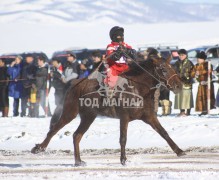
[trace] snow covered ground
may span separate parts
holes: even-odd
[[[192,152],[183,158],[178,158],[171,154],[166,154],[158,153],[154,154],[146,153],[139,153],[137,152],[132,154],[128,153],[128,160],[127,166],[124,167],[119,164],[119,154],[113,154],[85,155],[81,156],[88,162],[88,165],[84,167],[76,167],[72,166],[73,161],[72,154],[64,152],[41,154],[36,156],[32,155],[27,152],[16,153],[3,156],[5,152],[1,152],[0,156],[1,160],[0,169],[0,175],[1,179],[20,180],[27,180],[32,179],[36,180],[41,179],[58,179],[62,180],[71,179],[75,180],[88,179],[106,179],[110,180],[119,179],[160,179],[164,180],[167,179],[203,179],[216,180],[219,176],[219,153],[197,153]]]
[[[158,117],[161,123],[178,146],[187,152],[187,156],[179,158],[175,155],[164,140],[149,126],[140,121],[134,121],[129,124],[127,148],[128,162],[126,167],[121,166],[119,160],[119,120],[103,117],[98,117],[84,136],[80,145],[82,153],[82,159],[87,162],[87,166],[78,168],[73,166],[74,162],[73,152],[72,135],[78,126],[80,121],[78,117],[66,126],[55,135],[48,147],[47,152],[36,155],[30,153],[31,148],[37,143],[41,143],[48,131],[50,118],[22,118],[18,117],[0,118],[0,175],[1,179],[85,179],[176,179],[219,179],[219,120],[218,109],[210,111],[212,115],[200,117],[192,109],[192,115],[188,117],[176,118],[178,111],[174,110],[172,116],[162,117]],[[50,91],[50,104],[54,110],[54,103],[53,90]],[[197,84],[195,84],[193,93],[196,94],[197,90]],[[171,101],[175,97],[171,92]],[[219,85],[215,85],[216,92]],[[158,115],[162,112],[160,107]]]

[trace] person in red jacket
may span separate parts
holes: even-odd
[[[107,69],[107,78],[106,76],[105,82],[110,89],[113,89],[116,84],[118,77],[118,75],[125,71],[127,71],[129,68],[128,63],[128,59],[131,60],[135,60],[136,56],[136,51],[129,45],[124,42],[124,28],[117,26],[116,26],[111,29],[109,34],[112,41],[107,47],[106,55],[110,58],[107,59],[108,68]]]

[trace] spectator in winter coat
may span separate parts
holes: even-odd
[[[202,113],[198,116],[207,115],[207,103],[208,85],[208,62],[205,61],[207,57],[208,56],[204,53],[206,52],[201,52],[197,54],[197,58],[198,62],[194,67],[193,71],[192,72],[192,77],[196,79],[199,83],[197,96],[196,99],[196,106],[195,110],[198,111],[200,111]],[[215,106],[215,105],[214,86],[212,81],[211,80],[210,89],[210,107],[212,110]],[[213,66],[211,66],[211,71],[210,69],[211,73],[213,69]],[[210,79],[212,80],[212,75],[210,75]]]
[[[21,109],[22,107],[21,117],[26,116],[26,112],[28,99],[30,97],[30,93],[32,86],[35,82],[35,78],[37,69],[37,67],[34,63],[34,59],[31,55],[27,55],[24,64],[23,62],[22,75],[22,79],[25,79],[22,81],[23,85],[23,96],[21,100]]]
[[[18,116],[19,114],[18,110],[19,108],[19,99],[23,97],[22,96],[23,87],[21,79],[22,63],[22,57],[20,56],[18,56],[14,59],[16,60],[12,62],[10,66],[9,66],[7,71],[11,81],[9,83],[9,96],[14,98],[13,109],[13,116]]]
[[[191,108],[195,107],[194,106],[193,102],[192,87],[193,79],[191,75],[191,73],[194,67],[193,63],[187,58],[187,52],[185,49],[181,49],[178,51],[179,57],[179,59],[174,65],[176,72],[180,78],[183,84],[183,86],[182,91],[175,96],[175,101],[174,108],[176,109],[180,109],[180,114],[177,116],[186,116],[190,115]],[[187,112],[184,111],[187,109]]]
[[[39,104],[42,107],[46,115],[46,91],[47,83],[48,71],[48,67],[46,63],[45,57],[41,56],[39,56],[38,59],[38,68],[36,74],[36,79],[37,95],[38,102],[37,105],[37,110],[36,115],[39,116]],[[50,114],[49,108],[48,111]]]
[[[8,91],[8,77],[9,79],[7,72],[7,66],[6,68],[5,63],[1,58],[0,60],[0,111],[2,111],[2,117],[8,117],[9,104]]]
[[[70,87],[71,83],[71,80],[76,79],[79,77],[79,73],[80,69],[79,64],[76,59],[76,55],[74,53],[70,52],[69,51],[68,56],[65,70],[64,71],[64,76],[62,78],[63,83],[65,83],[65,89],[69,89],[67,88]]]
[[[90,69],[89,68],[92,64],[92,63],[89,59],[85,59],[79,62],[79,69],[80,67],[79,74],[79,79],[88,77],[90,73]]]
[[[219,88],[218,88],[216,96],[216,100],[215,105],[217,107],[219,107]],[[214,73],[219,79],[219,66],[217,66],[214,72]],[[219,81],[216,82],[219,83]]]
[[[80,67],[79,69],[79,64],[76,59],[76,55],[74,53],[70,52],[68,52],[67,63],[65,65],[65,69],[62,76],[61,77],[62,81],[64,84],[63,97],[70,86],[73,79],[77,79],[79,75]],[[62,112],[63,106],[63,102],[57,106],[54,112],[54,113],[53,117],[60,116],[60,115]],[[58,118],[51,118],[50,127],[50,128],[57,122]]]
[[[61,63],[58,59],[52,59],[53,70],[51,74],[52,80],[52,85],[55,89],[55,102],[56,106],[57,106],[63,103],[64,96],[65,94],[64,89],[65,85],[62,80],[63,74],[63,67]]]
[[[92,72],[93,72],[98,68],[99,68],[98,71],[100,72],[104,72],[105,71],[105,67],[103,62],[102,64],[102,53],[101,55],[100,51],[97,50],[97,51],[92,52],[91,59],[92,57],[93,63],[93,67],[91,71]]]

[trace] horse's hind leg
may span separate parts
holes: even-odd
[[[160,134],[160,136],[164,138],[167,142],[171,148],[177,155],[177,156],[181,156],[186,155],[185,152],[182,151],[176,144],[169,136],[165,129],[162,126],[158,120],[156,116],[153,116],[153,117],[149,119],[146,121],[145,122],[150,124],[154,130]]]
[[[84,113],[80,115],[81,117],[81,121],[79,126],[75,132],[74,132],[73,136],[74,150],[75,162],[75,166],[84,166],[86,164],[85,162],[81,160],[80,155],[80,151],[79,144],[84,134],[88,129],[93,122],[96,117],[96,114],[90,113],[86,114]]]
[[[121,154],[120,161],[122,165],[125,165],[127,159],[126,156],[125,148],[127,140],[127,132],[129,120],[127,119],[123,119],[125,118],[121,119],[120,120],[120,138]]]
[[[62,128],[67,124],[73,120],[77,115],[79,111],[78,103],[75,96],[74,98],[70,92],[67,96],[66,100],[63,107],[63,111],[61,116],[57,123],[56,123],[50,127],[50,129],[45,139],[41,144],[37,144],[34,148],[32,148],[31,152],[34,153],[38,153],[45,150],[49,143],[52,137]]]

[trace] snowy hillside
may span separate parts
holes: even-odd
[[[74,22],[93,22],[116,23],[123,23],[127,24],[138,23],[150,23],[173,22],[189,22],[212,21],[219,20],[219,10],[218,12],[219,5],[215,4],[203,4],[179,3],[168,0],[155,0],[157,1],[145,0],[130,1],[124,0],[36,0],[1,0],[0,5],[0,22],[14,22],[37,23],[66,24]]]
[[[218,22],[219,18],[219,4],[202,4],[180,3],[169,0],[139,0],[135,1],[117,0],[25,0],[0,0],[0,29],[1,41],[0,54],[9,53],[20,53],[30,51],[44,51],[50,58],[54,51],[72,48],[105,48],[110,41],[109,36],[109,31],[113,26],[118,25],[125,28],[125,41],[135,49],[140,45],[144,44],[165,43],[177,44],[181,48],[193,48],[197,46],[218,44],[219,40]]]

